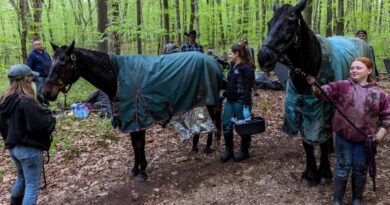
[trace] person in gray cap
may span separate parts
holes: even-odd
[[[28,66],[21,64],[11,66],[8,76],[10,83],[4,94],[0,96],[0,133],[5,143],[5,148],[9,150],[9,154],[15,166],[17,177],[11,192],[11,204],[36,204],[42,172],[43,164],[43,152],[49,150],[52,139],[50,137],[55,127],[55,119],[47,108],[42,107],[37,99],[32,85],[34,77],[39,76],[39,73],[31,70]]]

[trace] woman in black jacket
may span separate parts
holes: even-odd
[[[32,84],[34,76],[40,75],[32,70],[27,66],[22,64],[12,65],[8,74],[10,84],[6,91],[0,98],[0,132],[5,142],[5,146],[8,150],[16,168],[17,178],[11,192],[11,205],[24,204],[36,204],[39,189],[43,163],[43,151],[48,151],[51,143],[51,134],[55,126],[55,119],[51,114],[50,110],[42,107],[37,100],[35,94]]]
[[[253,88],[255,78],[254,71],[255,66],[249,56],[247,48],[243,45],[232,45],[230,55],[232,65],[229,71],[227,79],[227,86],[224,95],[227,99],[227,100],[224,106],[224,111],[222,119],[223,127],[223,131],[225,142],[225,150],[221,159],[222,163],[227,161],[234,156],[233,153],[233,122],[230,120],[234,117],[239,119],[243,119],[243,108],[247,108],[251,109],[252,103],[251,93]],[[249,153],[248,151],[251,140],[251,135],[246,136],[241,136],[241,143],[240,152],[235,157],[235,161],[240,161],[249,157]]]

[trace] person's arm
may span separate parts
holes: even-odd
[[[379,123],[380,121],[379,127],[380,127],[378,132],[376,133],[374,137],[374,141],[378,143],[382,141],[382,140],[386,134],[390,127],[390,99],[388,95],[383,92],[380,97],[379,114]]]
[[[5,118],[1,113],[0,115],[0,133],[4,141],[6,141],[6,140],[8,133],[8,128],[7,123]]]
[[[27,64],[31,69],[35,71],[34,68],[34,60],[33,53],[31,52],[28,57],[27,60]]]
[[[306,78],[306,82],[307,81],[309,85],[311,85],[313,95],[317,98],[321,100],[328,100],[324,94],[324,93],[332,100],[336,99],[339,92],[338,91],[338,84],[337,82],[333,82],[326,85],[321,86],[321,88],[324,92],[323,94],[322,92],[317,85],[318,85],[316,78],[312,76],[308,75]]]
[[[22,101],[21,109],[24,114],[26,130],[29,132],[36,133],[50,133],[54,130],[55,126],[55,119],[52,115],[50,110],[42,107],[36,102],[33,99],[25,97]]]
[[[247,105],[249,105],[251,102],[251,94],[254,83],[255,76],[254,75],[254,70],[247,64],[246,64],[242,71],[243,73],[243,79],[244,93],[243,102],[244,106]]]

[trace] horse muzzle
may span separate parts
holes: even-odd
[[[54,101],[56,100],[61,89],[61,86],[58,86],[46,84],[43,89],[43,95],[45,98],[46,99],[50,101]]]
[[[278,56],[272,50],[268,48],[263,46],[259,52],[258,55],[258,61],[261,68],[264,72],[269,72],[273,70],[274,70],[276,64],[278,59]]]

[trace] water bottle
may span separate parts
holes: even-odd
[[[243,110],[243,116],[245,120],[248,119],[250,119],[251,115],[249,109],[249,107],[244,107]]]

